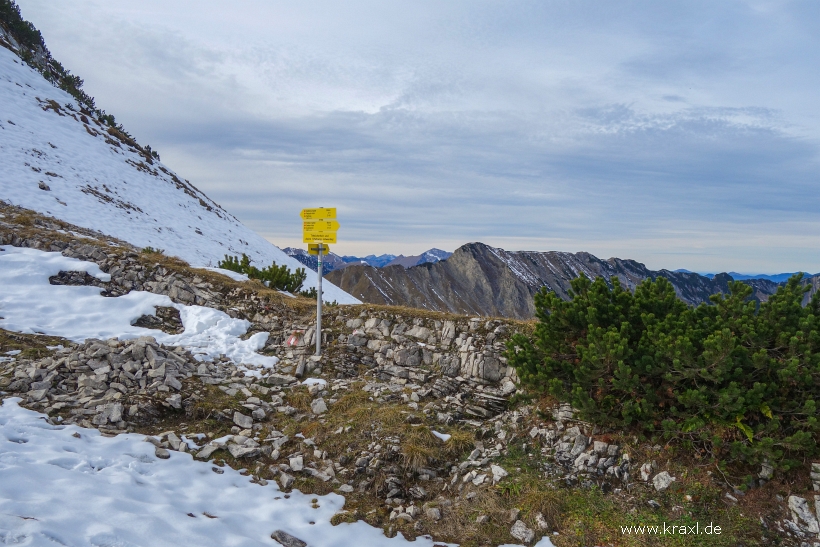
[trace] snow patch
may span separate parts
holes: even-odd
[[[204,269],[221,274],[230,278],[235,281],[243,282],[249,280],[248,276],[244,274],[220,268],[211,267],[207,267]]]
[[[73,426],[53,426],[46,421],[46,416],[18,407],[18,399],[6,399],[0,409],[0,542],[34,546],[83,545],[175,547],[179,545],[257,547],[271,547],[271,533],[280,528],[314,547],[339,547],[355,545],[374,547],[393,547],[410,544],[402,535],[387,539],[380,530],[362,522],[332,526],[329,519],[344,507],[345,498],[336,494],[321,496],[292,491],[288,500],[274,483],[262,486],[227,466],[221,475],[212,471],[213,464],[195,461],[190,454],[172,451],[168,460],[156,459],[154,445],[143,441],[144,435],[128,434],[107,438],[96,431]],[[411,545],[433,547],[434,541],[421,536]],[[25,443],[9,442],[5,439],[25,439]],[[312,499],[318,499],[318,508],[312,508]]]
[[[278,359],[256,353],[264,347],[269,333],[257,333],[245,340],[241,339],[251,325],[249,321],[232,318],[223,312],[212,308],[175,304],[168,296],[138,291],[114,298],[101,296],[99,288],[91,286],[73,286],[51,285],[48,279],[62,271],[86,272],[102,279],[107,277],[96,264],[65,257],[58,253],[4,246],[5,252],[0,253],[0,312],[0,327],[10,331],[58,336],[79,342],[89,338],[107,339],[111,338],[128,339],[152,335],[158,342],[172,346],[184,346],[199,360],[210,361],[225,354],[249,375],[260,376],[260,372],[247,367],[273,368]],[[184,329],[183,333],[175,335],[131,325],[141,316],[155,314],[157,306],[173,307],[179,310]]]
[[[301,383],[304,385],[319,385],[324,386],[328,383],[325,379],[317,378],[307,378]]]
[[[441,433],[437,431],[431,429],[431,433],[442,441],[444,442],[448,441],[451,437],[451,435],[449,434]]]

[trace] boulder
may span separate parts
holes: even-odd
[[[804,498],[792,495],[788,499],[788,507],[791,512],[793,521],[806,531],[813,534],[820,534],[820,525],[816,516],[810,511],[808,501]]]
[[[318,415],[327,412],[328,408],[323,398],[318,398],[311,402],[311,409],[313,413]]]
[[[655,490],[659,492],[662,492],[668,489],[672,483],[677,479],[672,476],[666,471],[662,471],[656,475],[652,480]]]
[[[241,412],[235,411],[233,418],[234,423],[242,429],[248,429],[252,428],[253,424],[253,420],[251,417],[243,415]]]
[[[493,464],[490,468],[493,476],[493,483],[495,484],[504,478],[508,476],[509,473],[501,467]]]
[[[271,534],[271,538],[278,542],[284,547],[307,547],[307,543],[288,533],[281,530],[276,530]]]
[[[517,520],[513,525],[509,533],[516,539],[520,541],[525,544],[531,543],[535,539],[535,534],[533,530],[529,529],[523,521]]]
[[[293,472],[301,472],[304,468],[304,460],[302,456],[297,456],[295,457],[289,458],[289,464]]]
[[[279,479],[280,487],[283,489],[287,489],[291,487],[295,481],[294,477],[286,473],[281,473]]]
[[[213,453],[220,448],[216,446],[209,444],[204,447],[196,454],[195,458],[202,460],[208,460]]]
[[[228,447],[228,450],[234,458],[240,459],[241,458],[251,458],[258,457],[262,451],[257,447],[234,444],[230,444]]]

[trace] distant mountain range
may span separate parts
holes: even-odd
[[[375,267],[383,267],[389,264],[398,257],[392,254],[372,255],[372,254],[362,258],[353,256],[345,256],[341,259],[347,264],[368,264]]]
[[[728,275],[730,275],[734,280],[739,281],[755,279],[763,279],[782,284],[798,272],[796,272],[773,274],[743,274],[735,272],[729,272]],[[700,275],[710,278],[715,277],[715,274],[709,273],[701,273]],[[804,272],[803,277],[808,278],[816,276],[820,274],[809,274]],[[695,273],[684,269],[674,270],[678,272]]]
[[[419,255],[408,256],[387,254],[379,255],[369,255],[364,257],[348,256],[340,256],[331,252],[323,258],[323,272],[328,272],[344,268],[353,265],[366,265],[377,268],[399,265],[405,268],[427,263],[434,263],[449,257],[452,253],[434,248]],[[310,269],[316,271],[318,267],[318,257],[310,255],[304,248],[296,248],[288,247],[281,250]]]
[[[398,265],[375,268],[366,264],[351,265],[328,274],[328,279],[349,293],[367,303],[409,306],[453,313],[512,317],[526,319],[534,316],[533,294],[545,286],[567,300],[571,280],[583,274],[591,278],[602,277],[609,282],[617,276],[625,287],[632,289],[645,279],[667,278],[673,285],[679,297],[688,304],[707,302],[711,294],[728,292],[728,283],[734,279],[730,274],[723,273],[709,277],[690,272],[665,270],[653,271],[637,261],[614,258],[603,260],[587,253],[508,251],[479,243],[469,243],[459,248],[447,259],[406,268]],[[744,279],[753,289],[753,297],[763,302],[778,289],[779,284],[768,279]],[[807,279],[815,292],[820,284],[820,276]]]
[[[435,263],[448,258],[453,254],[439,249],[433,248],[419,255],[406,256],[400,255],[396,257],[384,266],[400,265],[407,268],[422,264],[431,263]]]

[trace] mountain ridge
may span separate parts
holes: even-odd
[[[638,261],[616,258],[602,260],[589,253],[519,251],[513,252],[476,242],[461,246],[446,260],[407,268],[392,266],[379,269],[358,265],[331,272],[327,278],[364,302],[378,304],[402,305],[446,312],[527,319],[534,316],[533,295],[543,286],[565,299],[569,299],[570,281],[582,274],[591,278],[602,277],[609,283],[616,276],[625,288],[632,290],[643,280],[664,277],[672,283],[679,297],[685,302],[692,305],[708,302],[711,294],[728,292],[728,283],[733,279],[727,274],[718,274],[712,279],[693,273],[664,270],[652,271]],[[754,299],[763,301],[776,291],[778,284],[764,279],[742,281],[752,287]],[[818,278],[812,278],[815,287]]]
[[[732,271],[727,273],[736,281],[747,280],[752,280],[761,279],[771,281],[777,283],[782,283],[799,272],[788,272],[773,274],[745,274]],[[820,275],[820,273],[811,274],[802,271],[804,278],[809,278]],[[700,273],[698,274],[708,278],[712,278],[716,275],[712,273]],[[684,269],[678,269],[674,272],[697,273]]]
[[[323,272],[328,272],[344,268],[353,265],[367,265],[379,268],[395,265],[400,265],[405,268],[429,262],[436,262],[448,258],[452,253],[433,248],[419,255],[408,256],[388,254],[376,255],[372,254],[364,257],[348,256],[350,255],[341,256],[331,252],[323,257]],[[317,257],[308,253],[304,248],[297,248],[287,247],[281,250],[312,270],[317,272],[318,264]]]

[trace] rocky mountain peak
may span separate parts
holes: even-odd
[[[623,286],[632,290],[645,279],[667,278],[673,285],[679,297],[688,304],[709,303],[709,295],[727,292],[732,277],[724,273],[709,278],[695,273],[664,270],[653,271],[635,260],[612,258],[603,260],[587,252],[574,253],[554,251],[509,251],[479,242],[471,242],[458,248],[447,260],[405,268],[392,266],[377,270],[364,266],[350,266],[341,271],[332,272],[328,278],[365,302],[409,306],[440,311],[521,318],[534,317],[533,295],[544,286],[565,299],[569,299],[570,281],[581,275],[594,279],[601,276],[608,282],[617,277]],[[775,292],[778,284],[764,279],[742,281],[754,288],[754,298],[762,301]]]

